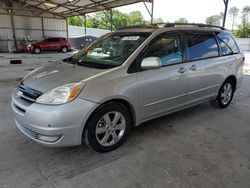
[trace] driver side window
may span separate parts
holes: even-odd
[[[183,60],[183,50],[180,36],[178,35],[173,35],[169,36],[170,35],[161,37],[152,43],[147,52],[145,57],[159,57],[161,61],[161,67],[173,64],[181,63]]]

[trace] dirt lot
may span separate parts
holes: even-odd
[[[209,187],[234,187],[245,188],[250,187],[250,86],[250,53],[246,53],[245,76],[243,84],[237,92],[232,105],[224,110],[216,109],[207,103],[148,122],[133,130],[129,137],[123,145],[115,151],[104,154],[97,153],[83,146],[64,148],[49,148],[41,146],[28,139],[15,127],[10,106],[11,93],[20,79],[32,69],[49,63],[53,60],[62,58],[71,54],[52,54],[32,55],[20,54],[16,55],[0,54],[0,173],[0,188],[7,188],[15,187],[22,188],[34,187],[53,188],[102,187],[112,188],[127,187],[135,188],[154,187],[186,187],[194,188]],[[9,58],[23,58],[23,65],[9,65]]]

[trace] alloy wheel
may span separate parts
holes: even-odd
[[[230,101],[232,97],[233,92],[233,88],[231,84],[230,83],[226,83],[223,87],[221,91],[221,96],[220,94],[222,104],[225,105],[227,105]]]
[[[107,112],[104,116],[101,117],[96,126],[96,128],[95,132],[97,141],[103,146],[111,146],[117,143],[123,136],[125,132],[126,125],[126,121],[124,115],[121,113],[117,111]]]

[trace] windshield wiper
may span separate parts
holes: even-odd
[[[105,69],[117,67],[117,65],[109,64],[105,64],[96,62],[92,62],[82,61],[82,62],[77,64],[80,66],[83,66],[91,68],[101,69]]]

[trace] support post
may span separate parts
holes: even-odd
[[[84,29],[85,37],[87,35],[86,24],[86,15],[84,13]]]
[[[14,44],[14,48],[13,51],[17,51],[17,44],[15,30],[14,20],[13,16],[12,11],[10,12],[9,10],[11,21],[11,25],[13,37]]]
[[[113,13],[111,8],[110,10],[110,23],[111,21],[110,29],[112,33],[113,30]]]
[[[43,39],[45,37],[44,28],[44,20],[42,16],[41,20],[42,34]]]
[[[69,40],[69,35],[68,26],[68,22],[67,18],[65,18],[66,24],[66,30],[67,40]]]
[[[151,7],[151,12],[149,9],[145,1],[143,0],[143,3],[145,7],[151,18],[151,24],[153,24],[153,14],[154,4],[154,0],[150,0],[152,1],[151,4],[152,2]]]
[[[221,26],[225,27],[226,17],[227,13],[228,5],[229,0],[223,0],[225,7],[223,21],[223,25]]]
[[[153,20],[154,6],[154,0],[152,0],[151,9],[151,24],[153,24]]]

